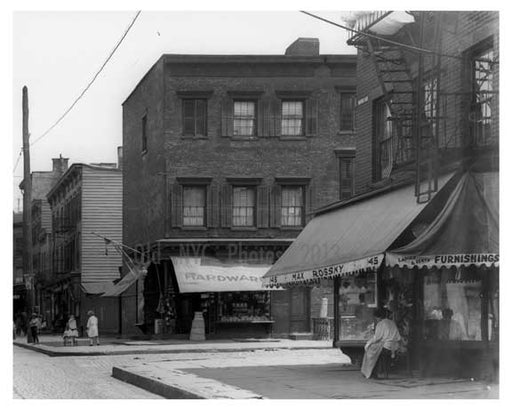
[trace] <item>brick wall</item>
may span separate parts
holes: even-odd
[[[357,150],[356,165],[356,194],[371,189],[374,156],[373,149],[373,105],[382,95],[373,62],[369,55],[360,51],[357,60],[357,98],[361,103],[356,110],[357,141],[355,145]],[[468,143],[470,124],[468,120],[469,96],[460,93],[468,93],[470,89],[468,62],[462,59],[443,57],[441,61],[442,66],[441,89],[443,93],[453,93],[446,100],[446,116],[450,119],[441,123],[440,146],[444,151],[460,147]],[[473,48],[485,40],[492,37],[495,54],[499,57],[498,12],[486,11],[459,11],[455,12],[434,12],[438,16],[443,13],[442,34],[442,53],[463,57]],[[493,116],[491,144],[498,141],[499,113],[498,98],[495,98],[492,106]],[[405,52],[405,56],[413,77],[417,76],[418,69],[417,54]],[[432,25],[426,28],[424,48],[435,49]],[[499,70],[496,70],[494,89],[498,90],[499,80]],[[394,169],[392,176],[399,177],[401,169]],[[399,36],[398,41],[408,42],[406,36]],[[431,63],[431,58],[424,58],[427,66]],[[411,32],[417,35],[417,30],[412,26]]]
[[[338,199],[338,162],[334,150],[354,146],[353,134],[339,134],[339,87],[354,86],[355,66],[353,56],[344,61],[326,64],[320,59],[292,64],[288,62],[221,63],[171,64],[164,65],[162,60],[148,73],[124,104],[123,116],[124,196],[124,239],[127,244],[152,241],[166,237],[197,236],[197,231],[173,227],[171,223],[172,187],[178,177],[211,177],[211,186],[218,191],[218,213],[222,207],[222,190],[227,177],[262,177],[261,186],[267,187],[269,198],[276,177],[310,177],[308,196],[315,200],[306,205],[310,210]],[[279,100],[276,94],[280,91],[308,91],[308,98],[318,102],[318,132],[315,136],[290,139],[275,137],[262,137],[252,140],[239,140],[221,135],[221,108],[232,91],[260,91],[262,100],[270,104]],[[180,92],[208,91],[208,136],[204,138],[184,138],[182,134]],[[268,227],[251,231],[222,228],[218,222],[199,236],[235,237],[295,237],[301,229],[290,230]],[[141,154],[141,118],[147,111],[148,131],[148,151]]]

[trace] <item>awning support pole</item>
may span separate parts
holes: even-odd
[[[333,347],[335,347],[336,342],[340,341],[339,340],[339,294],[340,282],[340,277],[335,277],[333,283],[334,293],[333,297],[334,305],[334,328]]]

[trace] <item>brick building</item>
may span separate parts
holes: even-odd
[[[127,331],[137,322],[149,326],[162,315],[161,306],[172,304],[174,332],[188,333],[194,310],[204,310],[207,330],[211,336],[219,335],[229,296],[231,313],[234,304],[247,308],[249,302],[240,294],[204,289],[198,292],[184,291],[183,272],[176,272],[177,257],[200,256],[228,269],[255,264],[267,269],[297,235],[309,219],[312,209],[351,195],[354,189],[353,161],[354,157],[353,108],[355,88],[355,55],[320,55],[317,39],[299,39],[287,49],[285,55],[162,55],[123,103],[123,217],[123,242],[130,247],[139,246],[159,256],[149,267],[143,289],[125,293],[123,330]],[[273,321],[273,333],[277,335],[311,332],[310,320],[318,308],[318,295],[311,303],[310,288],[270,292],[270,312],[265,308],[265,316]],[[145,309],[134,311],[136,293],[144,294]],[[258,295],[268,304],[268,296]]]
[[[98,295],[120,278],[120,269],[122,265],[121,254],[107,248],[103,236],[115,241],[121,241],[122,233],[122,172],[115,164],[87,164],[75,163],[56,181],[47,194],[47,199],[51,208],[51,274],[44,284],[43,299],[46,303],[43,309],[50,312],[49,320],[55,330],[62,330],[69,315],[75,315],[79,328],[83,332],[87,319],[87,310],[93,310],[98,318],[100,332],[118,333],[119,328],[118,305],[116,300],[98,297]]]
[[[497,377],[499,329],[499,217],[498,213],[499,87],[499,38],[498,11],[452,11],[418,12],[378,11],[358,13],[352,22],[357,32],[349,37],[348,43],[358,47],[354,150],[355,197],[315,210],[315,216],[266,276],[268,283],[278,284],[334,282],[334,344],[350,355],[356,364],[362,358],[365,341],[371,336],[372,309],[383,306],[398,325],[404,342],[399,359],[408,370],[419,369],[424,375],[449,374],[464,377]],[[313,243],[330,250],[316,260],[302,251]]]

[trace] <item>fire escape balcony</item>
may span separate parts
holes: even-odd
[[[363,12],[357,16],[354,24],[353,29],[359,32],[369,32],[372,27],[377,23],[384,19],[393,12],[391,11],[370,11],[366,12]],[[355,33],[354,35],[350,36],[347,42],[350,45],[355,45],[361,42],[361,41],[365,41],[365,37],[360,34]]]

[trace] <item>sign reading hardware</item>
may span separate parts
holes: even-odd
[[[260,291],[264,290],[262,283],[262,276],[269,270],[270,266],[266,265],[234,265],[214,264],[200,258],[182,257],[171,257],[179,287],[181,293],[219,292],[240,291]]]

